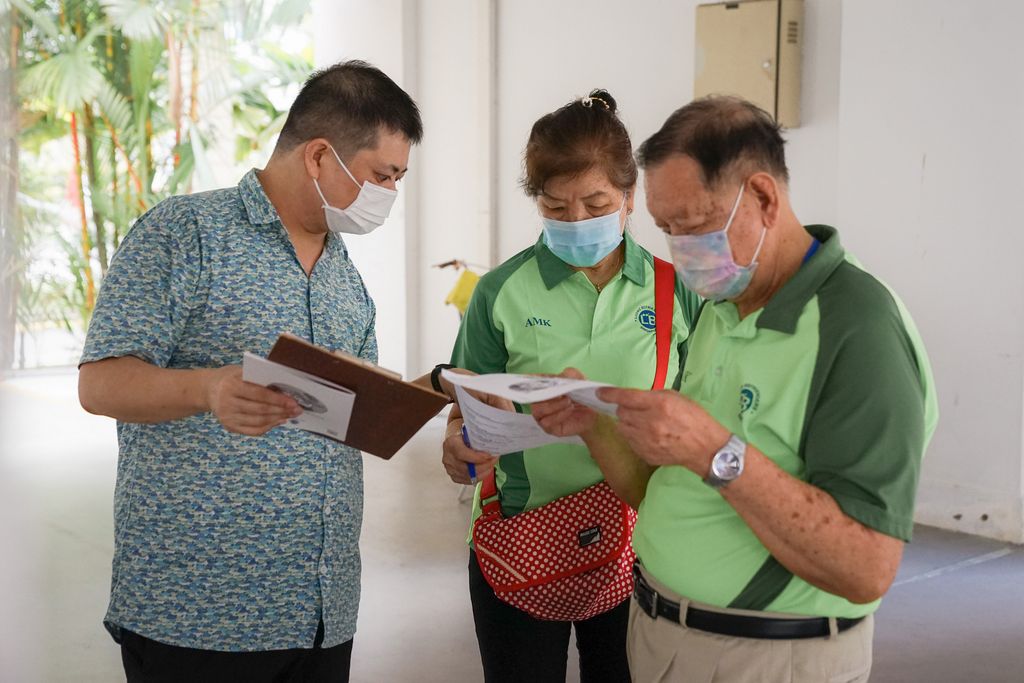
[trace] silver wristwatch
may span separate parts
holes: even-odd
[[[704,479],[704,483],[717,490],[723,488],[742,474],[744,468],[745,454],[747,444],[736,435],[732,435],[727,443],[717,451],[713,458],[707,475]]]

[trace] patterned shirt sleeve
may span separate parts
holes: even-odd
[[[367,294],[367,299],[370,309],[369,324],[366,329],[364,338],[360,348],[359,357],[376,364],[378,363],[378,346],[375,331],[376,309],[372,300]]]
[[[174,197],[160,203],[140,218],[130,231],[118,250],[105,277],[90,325],[80,363],[86,363],[113,357],[134,356],[159,367],[167,367],[187,322],[199,282],[202,254],[196,223],[187,198]]]

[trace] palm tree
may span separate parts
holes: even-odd
[[[264,90],[269,85],[301,82],[311,68],[310,55],[290,55],[273,45],[276,34],[305,17],[311,0],[285,0],[275,3],[247,0],[0,0],[0,13],[9,12],[16,50],[10,55],[18,67],[18,93],[26,127],[20,133],[21,144],[38,147],[45,141],[65,141],[73,164],[69,195],[77,215],[76,237],[65,239],[72,284],[63,299],[84,327],[94,306],[96,289],[122,237],[137,216],[165,196],[190,189],[193,177],[207,182],[213,175],[206,161],[211,125],[210,112],[227,111],[237,126],[236,157],[240,159],[269,142],[283,124],[285,112],[278,110]],[[0,369],[6,365],[0,348]],[[33,161],[22,154],[22,164]]]

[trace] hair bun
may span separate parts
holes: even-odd
[[[598,88],[591,91],[587,97],[581,98],[580,103],[585,107],[592,107],[596,105],[602,109],[614,114],[617,109],[617,103],[607,90]]]

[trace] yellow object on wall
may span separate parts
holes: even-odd
[[[460,315],[464,315],[468,307],[472,293],[480,279],[478,274],[468,269],[464,269],[452,289],[446,297],[445,303],[454,305],[457,309]]]

